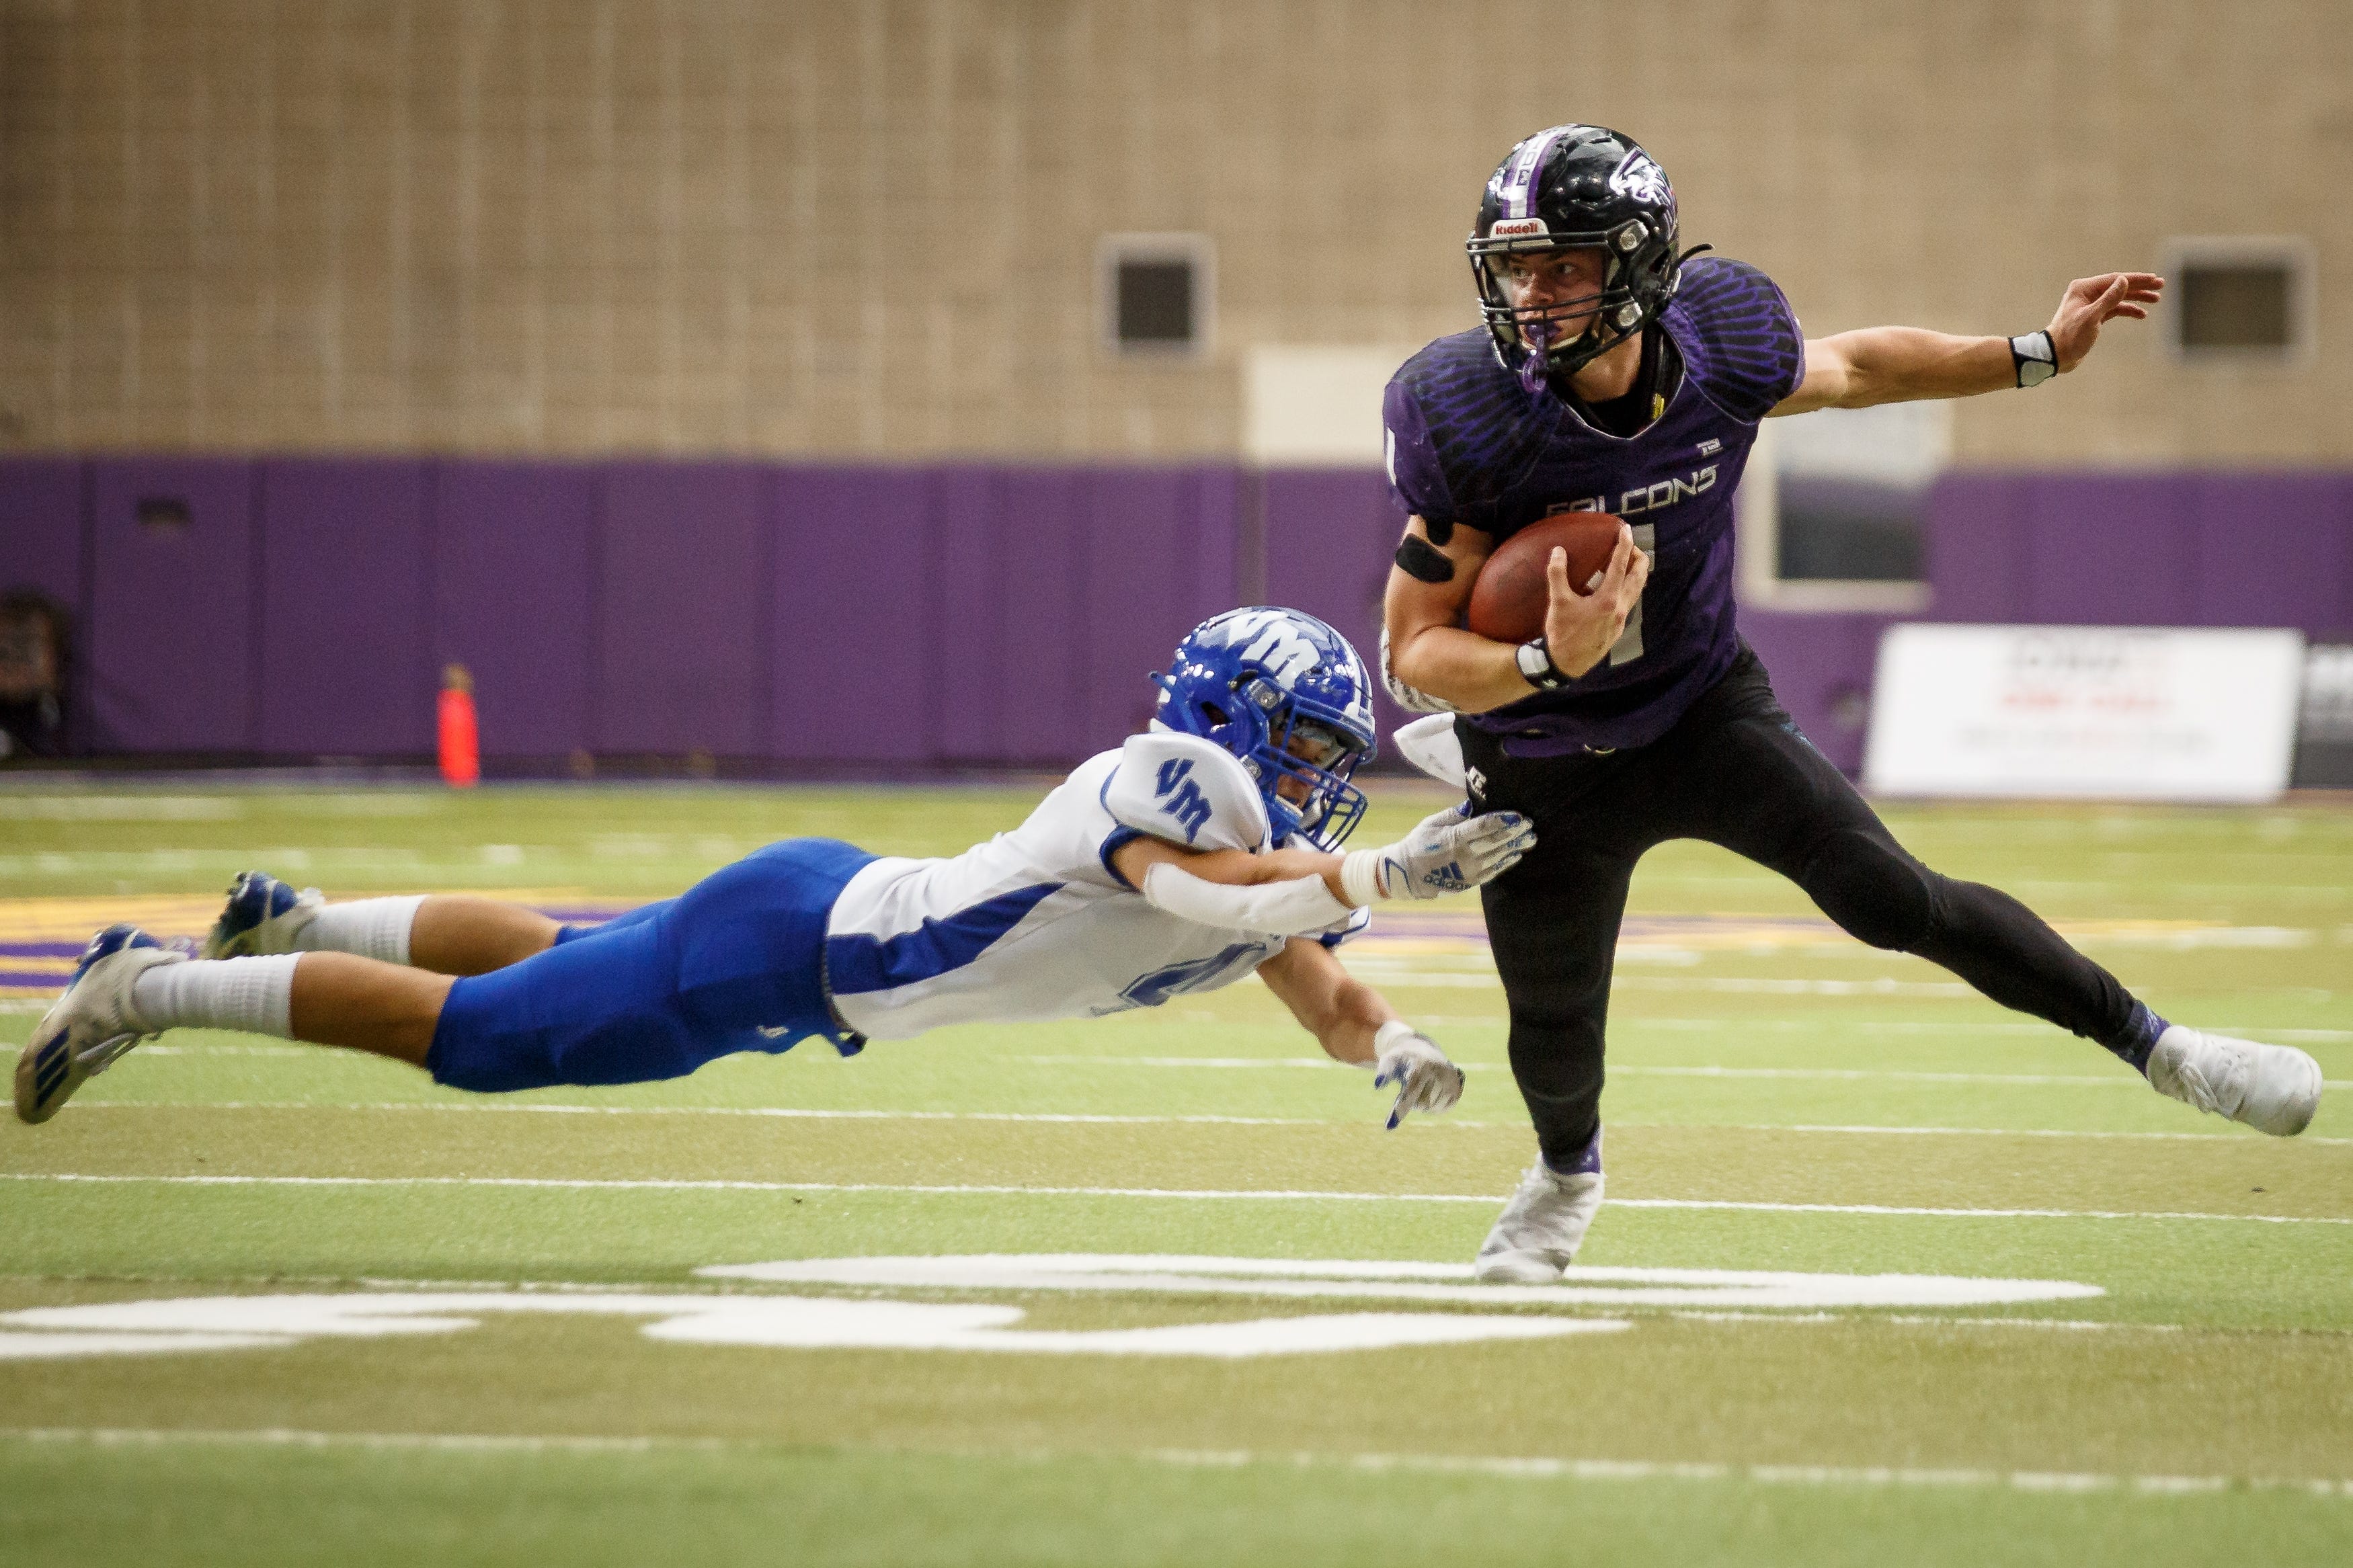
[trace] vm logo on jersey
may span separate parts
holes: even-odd
[[[1163,802],[1162,809],[1184,827],[1187,843],[1190,844],[1212,816],[1212,806],[1195,780],[1189,777],[1194,765],[1190,759],[1176,759],[1161,763],[1156,775],[1155,795]]]

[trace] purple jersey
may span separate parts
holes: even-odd
[[[1803,339],[1798,321],[1778,286],[1755,267],[1707,255],[1685,263],[1678,290],[1658,320],[1683,363],[1663,411],[1636,436],[1622,438],[1598,429],[1548,386],[1531,395],[1500,361],[1483,328],[1438,339],[1407,362],[1388,385],[1384,407],[1390,475],[1399,504],[1442,533],[1449,524],[1474,528],[1500,542],[1533,521],[1567,510],[1600,510],[1623,517],[1652,560],[1652,574],[1620,641],[1599,664],[1566,686],[1470,719],[1477,727],[1504,735],[1511,754],[1538,756],[1647,744],[1663,733],[1735,659],[1733,497],[1761,419],[1803,380]]]

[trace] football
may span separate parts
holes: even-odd
[[[1522,643],[1542,634],[1548,598],[1546,563],[1554,547],[1566,549],[1568,580],[1579,594],[1590,594],[1609,563],[1622,521],[1613,514],[1576,510],[1550,516],[1514,532],[1487,558],[1473,584],[1466,617],[1468,630],[1495,641]]]

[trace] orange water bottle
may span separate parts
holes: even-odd
[[[471,787],[479,782],[480,769],[477,717],[470,672],[464,665],[453,662],[444,667],[438,706],[438,763],[445,782],[455,788]]]

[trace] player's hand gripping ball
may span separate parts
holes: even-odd
[[[1555,547],[1566,550],[1568,583],[1581,595],[1591,595],[1608,568],[1619,538],[1621,519],[1608,513],[1581,511],[1556,514],[1525,527],[1504,541],[1486,560],[1473,584],[1465,619],[1469,631],[1498,642],[1522,643],[1543,634],[1549,595],[1546,567]]]

